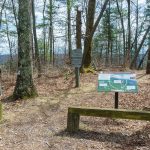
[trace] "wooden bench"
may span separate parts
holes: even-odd
[[[74,132],[78,131],[79,127],[80,114],[82,116],[91,116],[100,117],[117,118],[124,119],[141,120],[150,121],[150,111],[137,111],[131,110],[115,109],[109,109],[95,108],[91,108],[75,107],[69,107],[68,110],[67,126],[67,130],[70,132]]]

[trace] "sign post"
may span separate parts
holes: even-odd
[[[100,73],[98,79],[98,92],[115,92],[115,109],[118,109],[119,99],[119,92],[132,93],[136,93],[138,92],[138,88],[136,78],[136,74],[125,72],[120,73],[122,72],[118,73]]]
[[[76,49],[72,51],[71,60],[72,66],[75,67],[75,72],[76,86],[74,87],[79,87],[80,75],[80,69],[82,61],[82,49]]]
[[[118,105],[119,99],[118,100],[119,94],[118,92],[115,92],[115,109],[118,109]]]

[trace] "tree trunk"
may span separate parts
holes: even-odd
[[[148,57],[147,61],[146,74],[150,74],[150,34],[149,32],[148,39]],[[150,18],[149,9],[148,9],[150,6],[150,1],[148,0],[146,1],[147,5],[147,13],[146,11],[147,19],[147,23],[150,29]]]
[[[140,69],[142,64],[143,64],[145,58],[149,50],[150,49],[148,49],[142,58],[138,66],[138,71]]]
[[[0,30],[1,28],[2,16],[4,7],[5,7],[6,0],[4,0],[4,1],[1,8],[0,15]]]
[[[18,30],[18,24],[17,17],[16,8],[14,2],[14,0],[11,0],[12,4],[13,14],[14,14],[15,22],[17,30]]]
[[[67,22],[68,30],[68,48],[69,54],[69,58],[71,58],[71,54],[72,48],[71,43],[72,45],[71,40],[71,4],[70,0],[67,0],[67,18],[68,24]]]
[[[149,25],[145,33],[139,46],[136,53],[135,54],[135,55],[130,65],[130,69],[133,69],[134,68],[134,64],[135,64],[138,56],[141,49],[148,34],[150,30],[150,26]]]
[[[91,62],[91,57],[92,41],[92,37],[89,35],[91,34],[94,22],[95,9],[96,1],[97,0],[89,0],[88,7],[88,11],[86,23],[86,31],[84,45],[84,54],[83,58],[85,58],[83,64],[85,68],[88,68],[90,66]]]
[[[148,57],[146,69],[146,74],[150,74],[150,46],[149,44],[148,53]]]
[[[104,4],[100,13],[94,25],[94,21],[95,9],[96,0],[89,0],[88,7],[88,11],[86,23],[86,30],[84,44],[84,52],[82,62],[82,67],[85,67],[86,68],[90,66],[91,62],[91,55],[92,43],[92,39],[98,25],[101,19],[106,8],[107,4],[109,1],[110,0],[105,0]]]
[[[138,48],[138,27],[139,29],[138,24],[138,0],[137,1],[137,5],[136,8],[137,6],[136,11],[136,28],[135,41],[135,54],[137,52]],[[135,69],[137,67],[137,63],[135,61],[134,66]]]
[[[32,73],[31,62],[30,52],[31,50],[30,38],[31,26],[30,12],[30,8],[31,2],[30,4],[29,0],[18,0],[19,4],[18,21],[18,70],[16,83],[13,95],[14,100],[28,98],[37,96],[37,92],[33,83]]]
[[[41,65],[39,51],[37,38],[36,27],[36,22],[35,13],[34,0],[32,0],[32,12],[33,26],[33,32],[34,40],[35,54],[35,63],[38,70],[38,77],[42,76],[41,75]]]
[[[10,69],[9,68],[11,74],[11,70],[13,70],[13,56],[12,52],[13,54],[12,50],[12,46],[9,33],[9,29],[7,17],[6,12],[5,12],[6,26],[6,33],[9,47],[10,57],[9,61],[10,67],[9,65]]]
[[[50,58],[50,63],[54,62],[53,61],[53,21],[52,23],[53,19],[52,20],[53,7],[52,0],[49,1],[50,8],[50,12],[49,16],[50,20],[49,31],[49,44]]]
[[[130,3],[131,3],[130,0],[127,0],[128,6],[128,39],[127,48],[128,46],[126,54],[126,60],[125,58],[126,62],[125,60],[125,66],[128,67],[130,66],[130,62],[131,50],[131,27],[130,20],[131,22],[130,17],[130,11],[131,13],[130,9],[131,11],[130,6],[131,8]]]
[[[124,23],[123,16],[119,7],[119,5],[118,0],[116,0],[117,4],[117,7],[120,18],[122,28],[123,36],[123,46],[124,58],[126,55],[126,51],[125,44],[126,46],[125,36],[125,32]],[[124,65],[125,67],[125,57],[123,63]]]
[[[44,63],[45,65],[47,60],[46,57],[47,59],[46,54],[46,31],[45,18],[45,12],[46,4],[46,0],[44,0],[43,13],[43,26],[44,24],[43,31],[43,57]]]
[[[77,7],[77,12],[76,21],[76,45],[77,49],[80,48],[82,48],[81,43],[81,23],[82,25],[81,18],[81,11],[78,10],[78,9]]]

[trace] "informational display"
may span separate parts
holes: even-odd
[[[77,67],[80,68],[81,67],[82,59],[82,49],[74,49],[76,50],[72,50],[71,61],[71,63],[73,67]]]
[[[137,93],[138,91],[138,87],[136,78],[136,74],[124,72],[120,72],[122,73],[100,73],[98,77],[98,92],[130,92]]]

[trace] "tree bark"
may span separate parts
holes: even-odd
[[[71,4],[70,0],[67,0],[67,19],[68,23],[67,21],[68,31],[68,46],[69,58],[71,58],[71,54],[72,48],[71,43],[72,45],[71,40]]]
[[[83,64],[85,68],[88,68],[90,66],[91,62],[91,57],[92,41],[92,37],[90,35],[92,31],[93,27],[94,21],[95,10],[96,0],[89,0],[88,7],[88,11],[86,23],[86,31],[84,45],[84,52],[83,56],[84,60]]]
[[[130,17],[131,10],[130,7],[131,7],[130,4],[131,4],[130,0],[127,0],[128,6],[128,39],[127,48],[128,46],[126,54],[125,65],[126,67],[130,67],[130,63],[131,51],[131,25],[130,20],[131,22]]]
[[[14,0],[11,0],[12,4],[13,14],[14,14],[15,22],[17,30],[18,33],[18,23],[16,10],[14,2]]]
[[[84,44],[84,50],[82,62],[82,67],[86,67],[85,68],[90,66],[91,62],[91,55],[92,43],[92,39],[98,25],[102,17],[107,5],[109,1],[110,0],[105,0],[104,4],[100,13],[94,25],[94,21],[95,9],[96,0],[89,0],[88,7],[88,11],[86,23],[86,30]]]
[[[44,27],[43,28],[43,54],[44,64],[45,64],[47,60],[47,57],[46,54],[47,56],[46,51],[46,31],[45,18],[45,12],[46,4],[46,0],[44,0],[43,13],[43,23]]]
[[[143,64],[145,58],[149,50],[150,49],[148,49],[142,58],[138,66],[138,71],[140,69],[142,64]]]
[[[77,12],[76,21],[76,45],[77,49],[80,48],[82,48],[81,43],[81,23],[82,25],[81,18],[81,11],[78,10],[78,9],[77,7]]]
[[[4,1],[1,8],[0,15],[0,30],[1,28],[2,16],[4,7],[5,7],[6,0],[4,0]]]
[[[32,74],[31,61],[30,53],[31,49],[30,38],[31,26],[30,9],[30,4],[29,0],[18,0],[19,4],[18,21],[18,70],[16,83],[13,95],[14,100],[28,98],[37,96],[37,92],[33,82]]]
[[[5,12],[6,26],[6,33],[9,47],[10,57],[9,61],[10,67],[9,65],[10,69],[10,74],[11,72],[11,71],[13,68],[13,56],[12,52],[13,54],[12,50],[12,46],[9,33],[9,29],[7,17],[6,12]]]
[[[32,12],[33,26],[33,32],[34,40],[35,54],[35,63],[38,70],[38,77],[42,76],[41,75],[41,64],[39,51],[37,38],[36,27],[36,22],[35,13],[34,0],[32,0]]]
[[[149,48],[148,48],[148,59],[147,59],[146,74],[150,74],[150,43],[149,43]],[[150,41],[149,41],[150,42]]]
[[[119,5],[118,0],[116,0],[118,12],[119,14],[121,23],[123,35],[123,46],[124,58],[126,54],[126,48],[125,47],[126,43],[125,38],[125,34],[124,21],[123,16],[119,7]],[[124,63],[123,61],[125,67],[125,57],[124,59]]]
[[[133,69],[134,68],[134,64],[135,64],[138,56],[141,49],[148,34],[150,30],[150,26],[149,25],[145,33],[139,46],[136,53],[135,54],[135,55],[130,65],[130,69]]]
[[[52,0],[49,1],[50,8],[50,12],[49,17],[50,21],[49,28],[49,44],[50,58],[50,63],[54,62],[53,61],[53,18],[52,20],[53,7]]]

